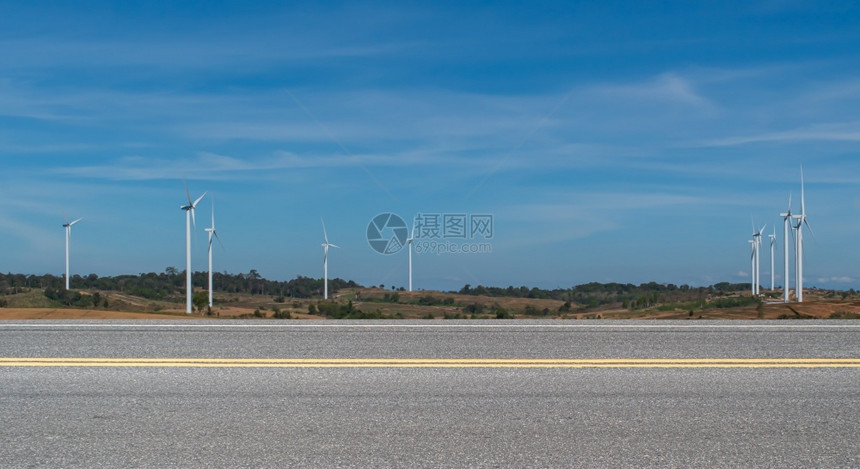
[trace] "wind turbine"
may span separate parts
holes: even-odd
[[[813,233],[811,226],[809,225],[806,217],[805,206],[804,181],[802,165],[801,168],[801,214],[793,216],[797,220],[797,224],[795,228],[797,233],[796,240],[796,251],[797,249],[796,260],[797,290],[796,296],[799,303],[803,301],[803,245],[802,228],[804,224],[809,228],[811,233]]]
[[[790,197],[787,212],[779,214],[784,220],[784,297],[784,303],[790,303],[790,287],[789,266],[790,262],[789,253],[789,231],[792,227],[790,220],[792,219],[791,208],[791,194]]]
[[[755,283],[756,271],[755,257],[756,247],[756,243],[755,239],[747,241],[751,244],[751,255],[750,259],[751,263],[751,295],[755,297],[756,291]]]
[[[754,274],[754,295],[760,294],[760,257],[761,237],[766,225],[762,226],[760,230],[756,231],[755,226],[753,222],[754,258],[755,265]]]
[[[408,288],[409,292],[412,292],[412,247],[414,240],[414,222],[413,224],[412,231],[410,237],[405,241],[408,245],[409,249],[408,254],[408,266],[409,270],[408,274]]]
[[[324,235],[324,241],[325,241],[322,245],[324,248],[324,299],[327,300],[328,298],[328,291],[327,268],[327,256],[329,247],[339,248],[339,246],[329,243],[326,232],[324,222],[321,218]]]
[[[193,202],[192,201],[187,184],[185,185],[188,202],[187,206],[182,204],[181,209],[186,212],[186,291],[187,295],[186,308],[186,314],[192,314],[192,291],[193,289],[191,267],[191,230],[192,224],[196,227],[196,222],[194,212],[197,205],[203,198],[206,194],[205,192]]]
[[[69,222],[64,213],[64,218],[66,223],[62,225],[65,230],[65,289],[68,290],[70,289],[70,260],[70,241],[71,227],[75,224],[82,220],[83,218],[77,219],[71,222]]]
[[[218,235],[215,227],[214,206],[214,198],[212,204],[212,211],[211,228],[205,228],[205,231],[208,232],[208,262],[209,266],[208,277],[208,304],[211,309],[213,305],[213,235],[218,241],[220,245],[221,241]]]
[[[775,231],[775,225],[772,232],[774,233],[767,235],[770,239],[770,246],[771,250],[770,254],[771,266],[770,273],[771,271],[771,291],[775,290],[775,274],[774,269],[775,271],[774,249],[776,236]]]

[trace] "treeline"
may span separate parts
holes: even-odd
[[[100,277],[94,273],[86,276],[75,275],[70,278],[70,286],[72,290],[91,290],[116,291],[153,300],[176,301],[184,301],[185,287],[185,273],[169,266],[164,272]],[[310,298],[323,295],[323,280],[300,276],[288,281],[276,281],[264,279],[255,269],[247,273],[231,274],[225,273],[213,273],[213,284],[216,294],[254,294],[275,296],[283,299],[290,298]],[[48,274],[38,275],[9,274],[0,274],[0,294],[14,294],[26,289],[38,288],[54,292],[63,291],[65,283],[64,278]],[[354,282],[337,278],[328,280],[330,293],[346,288],[356,288],[361,286]],[[196,289],[208,289],[208,272],[193,272],[191,281]],[[61,298],[64,303],[76,303],[80,299],[72,298]]]
[[[750,284],[737,284],[722,282],[706,287],[694,287],[687,285],[661,284],[654,282],[645,283],[638,285],[631,284],[591,282],[564,289],[546,289],[508,286],[508,288],[465,285],[458,293],[466,295],[521,298],[550,299],[591,307],[596,307],[609,304],[621,303],[625,306],[634,305],[641,307],[669,301],[675,301],[749,290]]]

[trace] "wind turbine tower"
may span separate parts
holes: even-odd
[[[193,310],[192,307],[192,295],[193,291],[191,264],[191,233],[192,223],[196,228],[196,222],[194,212],[197,205],[203,198],[206,194],[205,192],[193,202],[192,202],[188,188],[186,183],[186,192],[188,201],[188,205],[182,205],[180,208],[186,212],[186,294],[187,298],[186,305],[186,313],[191,314]]]
[[[774,251],[776,235],[775,232],[775,226],[773,229],[773,233],[768,235],[770,239],[770,250],[771,270],[770,268],[771,276],[771,286],[770,290],[773,291],[775,288],[775,268]]]
[[[322,245],[324,248],[324,299],[327,300],[328,299],[327,260],[327,256],[329,247],[339,248],[339,246],[329,243],[324,223],[321,218],[324,235],[324,241],[325,241]]]
[[[797,287],[796,297],[799,303],[803,301],[803,240],[802,229],[805,224],[812,234],[811,226],[808,223],[805,210],[805,200],[804,185],[803,170],[801,166],[801,214],[793,216],[797,220],[796,231],[796,265]]]
[[[790,281],[789,270],[790,266],[789,249],[789,230],[792,229],[790,220],[792,219],[791,208],[791,196],[790,194],[788,209],[786,213],[781,213],[780,215],[784,220],[784,303],[790,303]]]
[[[212,212],[211,227],[204,230],[208,233],[208,268],[209,266],[208,275],[208,304],[210,308],[213,306],[213,237],[217,239],[219,243],[221,242],[215,227],[214,206],[214,199],[212,205]]]
[[[71,227],[75,224],[82,220],[82,217],[71,222],[66,219],[66,223],[62,225],[65,230],[65,289],[68,290],[70,289],[70,239]]]
[[[756,275],[755,269],[756,269],[755,259],[756,243],[755,239],[747,241],[751,244],[751,255],[750,259],[751,263],[751,295],[754,296],[756,295],[755,279]]]
[[[412,231],[410,237],[405,241],[408,245],[409,249],[408,254],[408,291],[412,293],[412,248],[414,240],[414,234],[415,228],[413,223]]]
[[[753,290],[755,295],[760,294],[760,257],[761,237],[766,225],[761,228],[761,230],[756,231],[753,224],[754,233],[753,231],[753,253],[755,265],[753,278],[754,284]]]

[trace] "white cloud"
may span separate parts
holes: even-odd
[[[860,141],[860,122],[848,122],[844,123],[818,124],[785,131],[771,132],[754,135],[729,137],[702,142],[698,145],[705,147],[735,146],[753,143],[776,142],[809,141],[819,140],[824,141]]]
[[[61,239],[62,234],[62,230],[55,229],[53,233],[44,228],[27,223],[15,218],[11,218],[0,215],[0,232],[20,239],[26,241],[31,248],[35,250],[42,250],[47,246],[51,246],[56,244],[57,239]],[[58,222],[55,226],[59,227],[61,223]],[[60,233],[59,238],[57,233]]]
[[[820,277],[816,280],[820,283],[845,283],[847,284],[855,282],[855,279],[847,276],[833,276],[831,277]]]
[[[263,157],[236,157],[207,152],[199,152],[195,157],[179,158],[161,158],[138,156],[123,157],[107,163],[98,165],[61,167],[53,170],[55,173],[80,177],[114,180],[194,179],[199,180],[220,180],[241,178],[244,173],[257,178],[261,173],[284,170],[354,166],[372,167],[377,166],[395,167],[409,165],[438,164],[438,160],[418,154],[400,155],[360,154],[356,155],[334,154],[311,156],[301,156],[290,152],[278,151],[271,155]],[[467,166],[461,163],[460,168]]]
[[[590,91],[614,98],[671,102],[711,110],[715,109],[715,105],[696,91],[692,83],[687,79],[672,72],[666,72],[647,82],[628,85],[602,85],[594,86]]]

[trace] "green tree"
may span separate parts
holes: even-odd
[[[208,305],[208,291],[202,290],[203,291],[198,291],[193,294],[192,301],[193,305],[197,308],[198,311],[202,311],[204,307]]]

